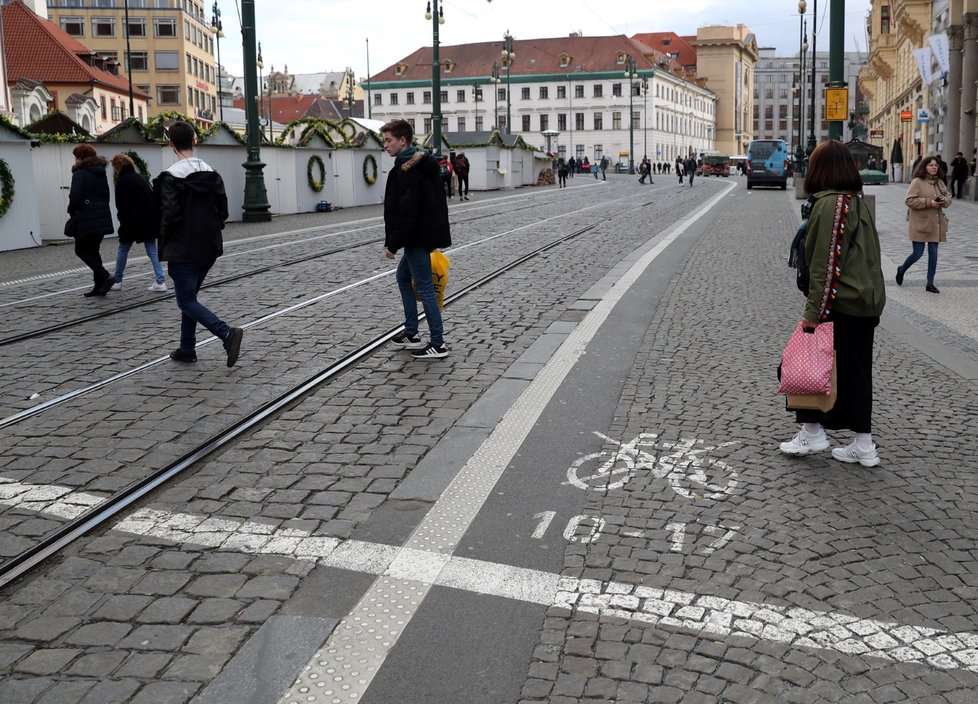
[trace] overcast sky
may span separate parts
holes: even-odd
[[[799,22],[797,0],[530,0],[451,0],[441,3],[446,21],[440,28],[440,42],[445,45],[500,40],[507,28],[517,39],[565,36],[577,30],[588,36],[666,31],[695,35],[697,27],[709,24],[745,24],[756,34],[759,47],[776,47],[781,55],[798,52]],[[432,45],[432,23],[424,19],[426,0],[257,0],[257,37],[261,43],[266,73],[272,65],[281,71],[286,63],[291,73],[341,71],[351,65],[359,80],[367,76],[367,42],[369,38],[369,72],[376,74],[422,46]],[[221,59],[229,73],[242,75],[241,35],[235,0],[219,0],[225,36],[221,43]],[[871,0],[847,0],[845,36],[847,50],[866,51],[865,20]],[[828,0],[818,0],[818,50],[828,49]],[[808,0],[809,35],[814,0]]]

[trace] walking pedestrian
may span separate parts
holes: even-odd
[[[446,157],[440,155],[438,162],[438,172],[442,181],[442,185],[447,194],[447,198],[450,199],[453,197],[453,188],[452,184],[453,178],[453,172],[452,165]]]
[[[570,177],[573,178],[575,172],[577,168],[577,162],[574,156],[571,156],[567,164]]]
[[[824,429],[855,431],[855,439],[850,445],[832,449],[832,458],[872,468],[880,462],[876,445],[872,442],[872,366],[874,334],[885,304],[885,295],[878,234],[868,208],[861,203],[862,182],[855,161],[845,145],[835,139],[820,143],[810,155],[804,189],[815,197],[805,239],[805,249],[810,275],[810,285],[801,325],[811,331],[824,322],[833,322],[836,360],[837,400],[831,411],[796,410],[796,420],[803,426],[792,440],[780,444],[780,451],[790,455],[804,455],[830,447]]]
[[[559,158],[558,161],[558,166],[557,170],[558,178],[558,183],[560,189],[566,187],[566,182],[568,174],[568,167],[563,158]]]
[[[403,248],[404,252],[397,267],[396,277],[405,314],[404,331],[392,337],[392,344],[411,351],[412,358],[425,360],[445,357],[449,354],[443,338],[443,322],[434,289],[430,255],[433,249],[451,246],[447,202],[441,190],[438,162],[412,145],[413,129],[405,119],[394,119],[381,126],[385,151],[396,160],[388,176],[384,201],[385,239],[385,257],[394,259],[398,250]],[[415,288],[421,300],[431,339],[426,344],[420,337]]]
[[[123,279],[129,253],[134,242],[142,242],[154,271],[155,280],[146,290],[157,292],[167,292],[163,269],[158,256],[157,243],[159,232],[159,211],[149,182],[137,172],[132,158],[125,154],[117,154],[112,158],[111,163],[116,176],[115,195],[118,223],[118,245],[114,277],[115,281],[110,290],[120,290],[123,285]]]
[[[464,152],[460,152],[457,156],[455,162],[455,170],[458,183],[458,191],[460,200],[469,201],[469,183],[470,163]]]
[[[110,197],[106,168],[107,161],[97,155],[95,148],[89,144],[80,144],[72,150],[75,159],[69,193],[68,214],[75,222],[74,247],[75,254],[93,271],[94,287],[83,296],[105,296],[116,281],[103,266],[100,252],[100,246],[105,235],[111,234],[114,230],[109,201]]]
[[[905,201],[908,208],[909,236],[913,247],[912,252],[897,270],[896,281],[898,285],[902,285],[906,271],[922,256],[925,243],[927,246],[928,258],[926,292],[939,293],[939,289],[934,285],[938,256],[938,244],[946,240],[948,221],[943,211],[951,204],[950,194],[941,176],[940,163],[935,155],[923,158],[913,174],[914,178],[907,190]]]
[[[692,157],[690,157],[685,161],[684,166],[690,187],[692,187],[695,174],[697,167],[697,161]]]
[[[607,156],[603,156],[599,163],[602,180],[606,182],[606,173],[607,169],[610,164],[610,160]]]
[[[205,162],[193,155],[196,138],[195,129],[186,121],[176,121],[164,132],[178,161],[161,173],[154,185],[160,205],[160,259],[167,262],[181,316],[180,346],[169,355],[175,362],[196,363],[196,327],[198,323],[224,342],[228,367],[233,367],[239,356],[243,333],[243,328],[230,326],[197,300],[198,293],[209,271],[223,251],[222,231],[228,216],[227,198],[222,177]]]
[[[684,163],[681,156],[677,156],[675,164],[676,174],[677,172],[679,184],[682,185],[683,183]]]
[[[961,151],[959,151],[950,164],[951,172],[951,194],[952,198],[961,198],[963,187],[968,178],[969,172],[969,166]]]
[[[591,167],[591,172],[593,173],[595,180],[598,180],[598,176],[600,169],[600,162],[595,162]]]

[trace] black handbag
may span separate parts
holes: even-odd
[[[71,238],[75,238],[79,231],[80,224],[77,217],[70,217],[66,222],[64,228],[64,236]]]

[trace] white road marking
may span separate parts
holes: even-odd
[[[278,528],[277,523],[217,518],[144,508],[137,510],[114,526],[114,530],[191,545],[245,553],[276,555],[413,583],[414,588],[437,585],[491,596],[627,619],[632,622],[719,636],[744,636],[801,647],[883,658],[895,662],[914,662],[940,669],[962,669],[978,672],[978,633],[954,632],[856,617],[848,614],[769,605],[610,581],[582,580],[537,570],[448,555],[442,552],[400,548],[396,546],[310,535],[307,531]],[[57,486],[25,484],[0,478],[0,504],[63,518],[74,518],[105,498]]]

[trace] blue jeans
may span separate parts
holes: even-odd
[[[938,242],[927,242],[928,259],[927,272],[927,284],[933,285],[935,276],[938,257]],[[921,258],[924,250],[925,242],[912,242],[913,249],[912,254],[908,256],[901,268],[905,272],[909,269],[911,265]]]
[[[430,333],[430,342],[440,347],[443,343],[443,324],[434,289],[430,253],[422,248],[407,247],[404,251],[396,271],[396,280],[401,294],[405,317],[405,332],[415,336],[418,332],[419,321],[416,300],[412,280],[420,296]]]
[[[176,300],[181,312],[181,326],[180,349],[186,352],[193,352],[196,344],[196,324],[200,324],[220,339],[226,339],[230,331],[230,326],[219,318],[211,311],[197,301],[197,295],[214,261],[200,263],[182,262],[168,262],[168,271],[173,283]]]
[[[165,278],[162,266],[158,257],[156,239],[144,241],[144,246],[148,257],[153,267],[155,276],[155,283],[160,284],[165,283]],[[129,252],[132,246],[133,242],[119,242],[118,245],[114,277],[117,283],[123,282],[123,277],[127,262]]]

